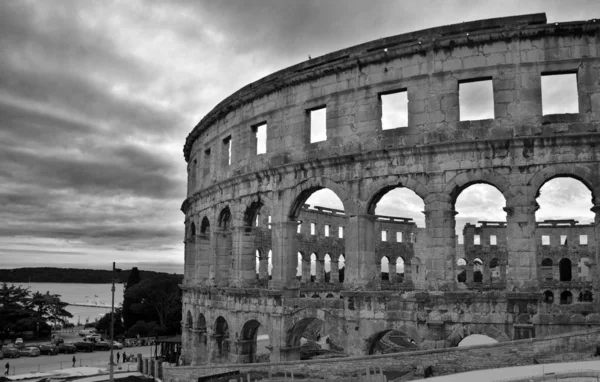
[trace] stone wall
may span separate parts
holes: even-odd
[[[564,361],[592,359],[595,353],[596,346],[600,344],[600,328],[598,330],[567,334],[488,345],[483,345],[466,348],[453,348],[364,357],[352,357],[339,359],[317,360],[298,362],[285,362],[262,364],[217,365],[202,367],[165,367],[163,372],[165,382],[187,382],[203,375],[238,370],[243,373],[254,372],[280,374],[293,372],[296,376],[301,375],[313,377],[321,377],[325,374],[332,379],[342,379],[362,373],[369,367],[382,368],[383,372],[393,371],[422,373],[423,367],[432,366],[436,375],[449,374],[475,370],[534,364],[534,360],[541,363],[548,359]]]

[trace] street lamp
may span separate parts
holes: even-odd
[[[110,351],[109,380],[114,382],[114,370],[113,353],[114,331],[114,305],[115,283],[115,273],[122,270],[115,268],[115,262],[113,262],[112,275],[112,285],[111,290],[112,294],[111,311],[110,334]]]

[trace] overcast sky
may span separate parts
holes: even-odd
[[[135,264],[143,268],[183,272],[183,215],[179,210],[186,193],[186,164],[181,153],[186,136],[196,123],[220,101],[243,86],[277,70],[332,51],[387,36],[436,26],[488,18],[546,11],[549,22],[583,20],[600,16],[600,1],[559,1],[250,1],[163,2],[153,1],[44,1],[0,0],[0,241],[0,267],[49,266],[108,268],[114,260],[125,268]],[[484,191],[477,200],[485,203],[487,195]]]

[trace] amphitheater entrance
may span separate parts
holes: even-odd
[[[414,340],[405,333],[394,329],[389,329],[377,333],[368,339],[368,355],[397,353],[418,350],[418,346]]]
[[[482,334],[471,334],[460,341],[457,346],[459,347],[478,346],[476,345],[491,344],[498,343],[498,341],[497,340]]]
[[[238,363],[256,363],[269,362],[270,358],[270,352],[268,348],[270,341],[266,328],[256,320],[251,320],[245,323],[240,334],[240,339],[237,344],[238,346]]]
[[[308,317],[300,320],[288,331],[286,339],[287,346],[294,349],[299,349],[299,359],[304,360],[319,358],[332,358],[344,356],[344,349],[339,336],[333,326],[320,319],[313,317]]]

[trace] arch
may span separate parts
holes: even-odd
[[[572,302],[573,296],[571,292],[567,290],[566,290],[562,292],[560,296],[560,304],[562,305],[571,304]]]
[[[456,347],[465,338],[475,334],[486,336],[498,342],[503,342],[510,341],[511,339],[504,330],[493,325],[487,324],[457,324],[457,325],[446,339],[446,345],[449,347]]]
[[[553,266],[553,262],[552,259],[548,258],[544,258],[541,263],[541,266],[545,266],[549,267]]]
[[[299,281],[301,281],[303,274],[303,267],[304,255],[302,252],[298,252],[297,255],[297,269],[296,276]]]
[[[486,344],[491,344],[498,343],[498,341],[486,335],[480,334],[472,334],[462,339],[458,344],[457,347],[464,347],[481,345]]]
[[[345,278],[345,258],[344,254],[341,254],[338,258],[338,279],[339,283],[343,283]]]
[[[581,294],[580,302],[593,302],[593,294],[592,292],[588,290],[584,290]]]
[[[419,350],[418,346],[413,338],[401,331],[394,329],[387,329],[376,333],[367,339],[367,355],[380,354],[387,354]]]
[[[188,310],[187,314],[186,315],[186,327],[191,329],[191,328],[195,327],[193,325],[193,318],[192,313]]]
[[[388,281],[389,281],[389,271],[390,273],[389,264],[390,264],[389,259],[387,256],[382,256],[380,263],[380,270],[381,280]]]
[[[399,255],[396,259],[395,267],[396,279],[398,283],[402,283],[404,281],[405,271],[406,273],[405,261],[403,257]]]
[[[190,238],[193,239],[195,238],[196,234],[196,227],[194,222],[192,222],[190,226]]]
[[[206,216],[202,219],[201,223],[201,227],[200,232],[203,234],[209,234],[210,232],[210,224],[209,220]]]
[[[309,197],[316,191],[326,188],[334,192],[341,201],[344,207],[345,214],[348,215],[355,211],[354,202],[348,198],[347,191],[337,183],[330,179],[325,177],[314,177],[306,180],[297,185],[295,191],[295,196],[291,199],[293,200],[288,213],[288,218],[293,221],[297,221],[301,208]]]
[[[571,281],[572,279],[572,263],[570,259],[568,258],[562,258],[559,262],[559,269],[560,281]]]
[[[315,317],[306,317],[299,320],[286,334],[286,346],[291,347],[296,347],[301,345],[301,339],[305,333],[306,330],[310,325],[314,326],[321,325],[321,329],[324,321]],[[311,333],[312,339],[317,337],[313,335],[318,330],[312,330]]]
[[[206,321],[205,316],[201,313],[199,313],[196,322],[196,328],[200,329],[201,330],[206,330]]]
[[[228,323],[224,317],[220,316],[215,320],[213,331],[214,335],[214,339],[217,345],[215,351],[213,355],[213,361],[220,363],[228,361],[229,347],[229,327]]]
[[[467,279],[467,268],[468,262],[467,260],[463,258],[459,258],[456,263],[457,267],[457,273],[458,271],[457,277],[457,281],[462,283],[466,283]]]
[[[589,168],[579,164],[554,164],[546,167],[533,175],[527,184],[534,193],[536,199],[539,195],[539,191],[544,184],[553,179],[561,177],[567,177],[575,179],[583,183],[590,191],[592,195],[592,204],[594,204],[597,196],[595,191],[598,190],[598,185],[593,183],[590,179],[596,179],[594,172]]]
[[[326,253],[324,257],[324,264],[323,268],[324,274],[324,281],[327,283],[331,282],[331,262],[332,258],[330,254]]]
[[[554,295],[552,291],[548,290],[546,290],[543,294],[543,302],[548,304],[552,304],[554,301]]]
[[[221,210],[218,221],[219,223],[219,228],[225,230],[230,228],[231,218],[232,217],[231,212],[229,207],[227,206]]]
[[[262,334],[260,340],[259,337],[260,331],[265,332],[264,327],[258,320],[252,319],[243,324],[240,334],[240,345],[241,349],[240,354],[240,363],[254,363],[259,361],[258,357],[262,358],[270,352],[266,348],[269,344],[269,338],[268,334]]]
[[[412,191],[424,201],[426,197],[430,195],[430,191],[421,183],[415,179],[404,176],[396,176],[378,180],[373,183],[365,190],[365,194],[371,196],[366,204],[364,212],[366,214],[374,215],[376,206],[383,196],[384,196],[390,191],[396,188],[406,188]]]
[[[478,184],[487,184],[497,189],[504,197],[505,201],[509,200],[510,181],[505,177],[489,171],[476,170],[472,171],[461,172],[453,177],[444,187],[443,193],[450,195],[452,201],[452,205],[455,205],[457,198],[464,190],[473,185]]]
[[[310,256],[310,278],[311,282],[312,282],[316,281],[317,273],[317,268],[318,256],[314,251]]]
[[[260,198],[257,200],[252,202],[247,207],[244,213],[244,225],[247,227],[253,227],[255,224],[256,218],[259,214],[264,204]]]

